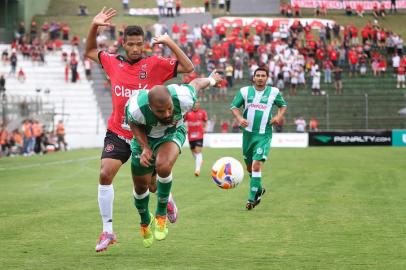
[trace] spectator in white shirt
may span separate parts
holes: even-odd
[[[300,133],[304,133],[306,130],[306,121],[302,118],[304,117],[298,117],[300,118],[296,119],[294,123],[295,123],[296,127],[296,132]]]
[[[400,63],[400,58],[398,54],[396,52],[392,58],[392,65],[394,74],[398,74],[397,73]]]

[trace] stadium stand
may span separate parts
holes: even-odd
[[[10,64],[0,65],[0,73],[6,74],[7,80],[6,91],[7,95],[16,96],[35,97],[39,97],[53,108],[54,114],[53,120],[55,126],[59,119],[64,119],[65,124],[68,144],[72,148],[91,145],[97,146],[101,143],[105,127],[105,123],[102,118],[100,112],[93,90],[91,83],[86,78],[83,66],[80,62],[78,65],[79,80],[75,83],[65,81],[65,71],[66,63],[62,61],[62,51],[71,52],[72,50],[71,45],[63,45],[62,50],[49,53],[45,55],[45,64],[34,63],[30,60],[24,59],[20,53],[17,53],[17,63],[18,69],[22,68],[26,75],[26,80],[22,83],[14,76],[9,74],[10,70]],[[7,45],[0,45],[0,51],[8,50],[11,55],[11,48],[8,43]]]

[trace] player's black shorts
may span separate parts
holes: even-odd
[[[107,130],[106,135],[104,141],[104,147],[102,152],[101,159],[108,158],[119,160],[124,164],[130,157],[131,155],[130,141],[126,142],[125,138],[121,138],[115,133],[109,130]]]
[[[199,139],[201,140],[189,141],[189,144],[191,149],[195,149],[197,147],[203,147],[203,139]]]

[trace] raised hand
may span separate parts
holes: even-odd
[[[216,85],[223,80],[223,78],[218,72],[217,74],[217,70],[213,70],[213,72],[208,76],[212,78],[216,81]]]
[[[156,37],[155,36],[152,40],[154,45],[155,44],[165,44],[163,45],[167,44],[167,42],[171,40],[171,39],[167,33],[163,34],[165,35],[160,35]]]
[[[94,17],[92,22],[94,25],[101,26],[110,26],[111,22],[110,22],[113,17],[117,14],[117,11],[111,8],[107,9],[105,8],[107,7],[103,7],[103,8],[100,13],[99,13]]]

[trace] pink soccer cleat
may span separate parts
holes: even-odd
[[[101,252],[107,250],[108,246],[113,244],[117,241],[116,236],[114,233],[102,232],[99,238],[99,240],[95,248],[96,252]]]
[[[175,223],[177,219],[178,211],[175,201],[174,202],[172,194],[171,192],[168,199],[167,210],[167,217],[170,223]]]

